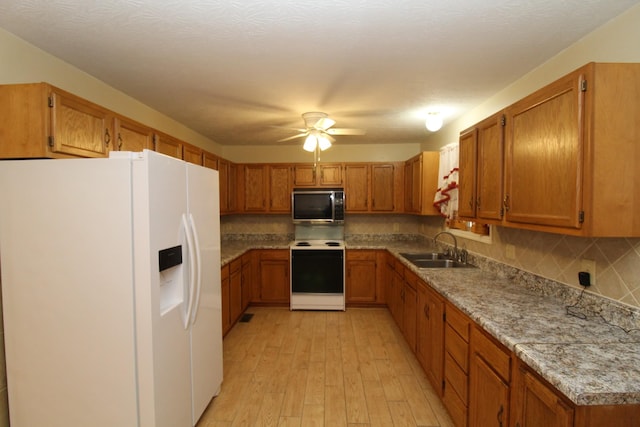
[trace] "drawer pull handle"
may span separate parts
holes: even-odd
[[[502,417],[503,419],[504,408],[501,404],[499,410],[497,414],[497,418],[499,425],[499,427],[503,427],[503,422]]]

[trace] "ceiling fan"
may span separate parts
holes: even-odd
[[[278,142],[286,141],[298,138],[306,137],[303,149],[310,152],[316,151],[317,149],[324,150],[330,147],[332,142],[336,142],[332,135],[363,135],[367,133],[364,129],[341,128],[331,128],[336,122],[332,119],[328,117],[328,114],[321,112],[308,112],[301,115],[305,123],[305,129],[294,129],[301,133],[279,140]]]

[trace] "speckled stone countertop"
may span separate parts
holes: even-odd
[[[581,405],[640,404],[640,330],[635,322],[640,318],[640,313],[633,310],[621,314],[610,308],[611,302],[603,298],[581,297],[579,291],[560,284],[549,285],[546,280],[527,273],[505,272],[472,256],[470,261],[482,268],[444,269],[418,269],[399,255],[405,252],[430,252],[431,250],[424,242],[395,240],[352,240],[346,239],[346,249],[387,249],[431,286],[512,351],[521,359],[575,403]],[[290,239],[264,239],[260,240],[223,242],[222,253],[223,265],[250,249],[287,249]],[[579,317],[568,314],[567,306],[575,305],[574,311],[585,315]],[[622,326],[616,326],[618,317],[626,319]],[[633,323],[629,327],[629,317]]]

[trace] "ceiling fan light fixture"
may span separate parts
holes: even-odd
[[[440,130],[443,124],[443,120],[439,112],[429,112],[428,114],[427,112],[427,117],[425,125],[428,131],[435,132],[439,130]]]
[[[325,150],[331,147],[331,143],[329,140],[329,139],[322,135],[320,135],[317,139],[320,150],[324,151]]]
[[[303,146],[303,149],[309,152],[314,152],[316,148],[316,146],[318,142],[318,138],[313,134],[309,134],[311,135],[308,135]]]

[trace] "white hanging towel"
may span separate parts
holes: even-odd
[[[438,182],[438,188],[435,195],[434,201],[434,205],[440,212],[443,216],[451,219],[457,217],[458,205],[458,178],[459,156],[459,143],[455,142],[446,145],[440,149],[440,156]]]

